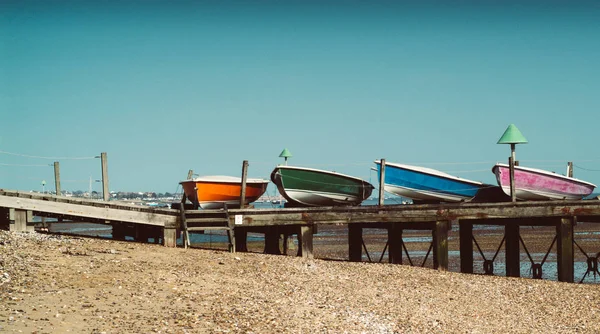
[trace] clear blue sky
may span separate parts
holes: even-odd
[[[496,161],[506,162],[510,147],[495,144],[509,123],[514,123],[530,142],[517,147],[517,158],[525,165],[564,173],[567,160],[579,166],[600,171],[599,130],[600,113],[600,6],[592,2],[512,1],[405,2],[239,1],[190,2],[132,1],[5,1],[0,1],[0,151],[42,157],[92,157],[107,151],[111,190],[173,192],[190,169],[201,175],[239,175],[244,158],[250,161],[249,176],[268,178],[284,146],[294,154],[289,164],[334,170],[376,182],[370,168],[374,159],[428,166],[470,179],[495,183],[491,168]],[[42,179],[53,189],[53,168],[48,166],[11,166],[50,164],[56,159],[31,158],[0,153],[0,189],[39,190]],[[99,159],[77,160],[60,159],[63,189],[87,189],[86,178],[101,178]],[[576,168],[574,176],[600,185],[600,173]]]

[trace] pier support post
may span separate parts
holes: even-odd
[[[22,232],[26,232],[27,230],[27,221],[28,211],[24,210],[15,209],[13,215],[14,223],[12,227],[11,231]]]
[[[10,208],[6,208],[0,207],[0,230],[9,230],[10,228],[9,209]]]
[[[163,232],[163,242],[164,246],[169,247],[177,247],[177,229],[174,227],[164,227]]]
[[[433,232],[433,262],[434,268],[443,271],[448,271],[448,232],[450,225],[450,221],[436,221]]]
[[[298,235],[299,237],[299,246],[298,255],[304,258],[313,259],[313,226],[300,226],[300,230]]]
[[[112,230],[112,238],[115,240],[125,240],[125,231],[124,227],[122,223],[113,222],[112,224],[111,222]]]
[[[473,223],[469,221],[459,221],[459,232],[460,254],[460,269],[462,273],[473,273],[473,243],[472,239]]]
[[[516,220],[508,220],[505,224],[505,252],[506,260],[505,258],[506,276],[509,277],[520,277],[520,231],[519,222]]]
[[[349,261],[354,262],[362,262],[362,226],[357,225],[353,224],[349,224],[348,227],[349,256]]]
[[[561,218],[557,223],[557,256],[558,280],[564,282],[574,282],[574,263],[573,240],[573,227],[575,222],[574,218],[570,217],[568,218]]]
[[[265,244],[264,253],[268,254],[281,255],[281,251],[279,245],[279,232],[276,226],[270,227],[265,227]]]
[[[395,223],[391,223],[388,229],[389,263],[398,264],[402,264],[402,237],[403,231],[400,224]]]
[[[236,227],[234,231],[235,239],[235,248],[237,252],[246,252],[248,251],[247,244],[247,229],[243,228]]]

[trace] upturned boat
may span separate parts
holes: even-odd
[[[369,183],[359,178],[329,171],[308,168],[289,166],[278,166],[271,172],[271,179],[276,185],[280,194],[287,200],[290,206],[353,206],[358,205],[370,196],[374,187]]]
[[[428,201],[451,202],[458,202],[470,200],[476,195],[479,190],[485,186],[483,183],[453,176],[435,169],[394,163],[390,163],[386,161],[385,166],[384,190],[390,193],[415,200]],[[379,178],[381,171],[381,161],[376,159],[377,170]]]
[[[180,182],[187,197],[191,202],[203,209],[216,209],[223,208],[226,203],[229,208],[240,207],[240,203],[241,185],[242,181],[240,177],[224,176],[205,176],[194,179]],[[255,201],[265,193],[269,181],[262,179],[247,179],[246,184],[246,188],[245,203],[251,203]]]
[[[520,166],[515,166],[514,178],[515,182],[515,195],[517,199],[524,200],[578,200],[591,194],[596,186],[591,183],[540,169],[531,168]],[[496,175],[497,182],[504,192],[510,196],[510,174],[509,165],[498,163],[492,168],[492,172]]]

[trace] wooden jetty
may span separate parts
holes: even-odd
[[[434,268],[441,270],[448,270],[448,232],[453,224],[458,224],[459,228],[461,273],[473,273],[473,225],[504,225],[505,233],[503,241],[506,255],[506,275],[516,277],[520,276],[520,246],[522,242],[519,233],[519,226],[553,226],[556,230],[558,281],[574,282],[574,251],[573,228],[577,221],[600,222],[600,200],[443,204],[399,205],[344,207],[257,209],[248,208],[224,210],[188,210],[183,205],[181,210],[167,209],[158,209],[105,202],[100,202],[24,192],[0,190],[0,228],[10,226],[15,230],[26,230],[32,216],[53,217],[76,221],[91,221],[111,224],[114,230],[123,224],[132,224],[139,238],[159,234],[165,246],[175,247],[178,234],[188,223],[196,225],[188,227],[191,232],[215,229],[228,230],[231,251],[247,251],[246,239],[249,232],[265,234],[265,252],[279,255],[279,235],[298,234],[300,256],[313,257],[313,235],[321,224],[346,224],[348,228],[348,249],[350,261],[362,261],[363,235],[364,228],[377,228],[386,229],[388,233],[389,259],[390,263],[402,263],[403,230],[431,230]],[[597,258],[590,257],[587,264],[597,270]],[[489,262],[483,266],[490,266]]]

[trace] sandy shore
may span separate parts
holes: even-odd
[[[0,232],[0,332],[47,333],[147,333],[204,333],[227,332],[250,333],[302,333],[317,332],[346,333],[459,332],[463,333],[600,332],[600,286],[442,272],[429,269],[395,265],[316,260],[248,253],[233,254],[211,250],[168,248],[157,245],[36,234]]]

